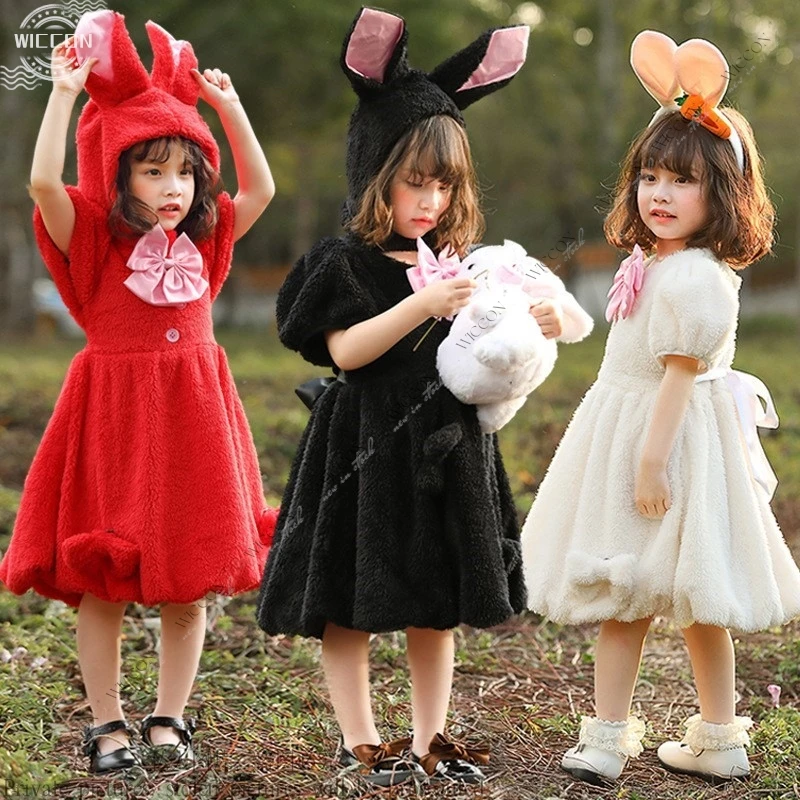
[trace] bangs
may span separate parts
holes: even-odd
[[[182,151],[184,158],[184,163],[188,163],[194,166],[198,165],[197,156],[190,142],[179,137],[162,137],[141,142],[130,149],[131,156],[136,162],[160,163],[166,163],[170,158],[173,146],[178,146]]]
[[[407,143],[405,150],[407,158],[404,164],[414,178],[432,178],[455,185],[459,185],[469,178],[471,165],[467,140],[463,128],[453,119],[446,116],[437,116],[427,120],[416,128]]]
[[[701,141],[703,134],[713,135],[696,125],[692,125],[682,117],[670,115],[653,125],[648,131],[640,146],[640,156],[637,170],[646,169],[662,168],[688,179],[698,180],[702,178],[702,167],[704,156]]]

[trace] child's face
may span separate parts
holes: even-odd
[[[451,185],[429,176],[420,176],[413,173],[404,162],[398,170],[390,183],[390,203],[393,214],[393,230],[398,234],[410,239],[421,237],[436,227],[441,216],[449,207],[452,197],[452,189]]]
[[[173,145],[170,149],[169,157],[166,162],[140,161],[132,159],[129,189],[132,194],[147,205],[157,215],[159,223],[164,230],[173,230],[186,218],[193,200],[195,188],[194,171],[181,148]]]
[[[705,226],[708,216],[708,206],[702,181],[696,177],[689,178],[672,172],[662,167],[641,168],[637,192],[638,208],[641,218],[657,239],[657,245],[669,242],[672,250],[682,249],[691,236]]]

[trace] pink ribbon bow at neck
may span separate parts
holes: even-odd
[[[145,302],[157,306],[170,306],[191,302],[200,298],[209,286],[208,281],[202,276],[203,259],[198,249],[184,232],[178,237],[170,249],[168,237],[159,224],[139,239],[127,263],[133,273],[124,281],[124,285]]]
[[[634,247],[630,256],[623,260],[616,274],[611,288],[608,293],[609,300],[606,311],[606,321],[613,322],[627,318],[632,312],[638,295],[642,287],[644,274],[644,255],[638,243]]]
[[[461,269],[461,260],[455,251],[449,248],[441,251],[437,257],[421,238],[417,238],[417,266],[406,269],[406,274],[413,290],[415,293],[429,285],[438,281],[459,277]],[[445,319],[452,321],[452,315]]]

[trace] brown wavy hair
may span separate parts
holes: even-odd
[[[380,171],[370,183],[364,193],[357,215],[347,224],[347,228],[362,237],[369,245],[380,245],[388,239],[393,229],[393,217],[390,202],[390,185],[401,167],[407,167],[413,178],[431,178],[451,184],[452,192],[450,204],[440,218],[435,230],[434,243],[437,249],[449,244],[462,258],[469,246],[479,240],[484,230],[484,218],[480,208],[478,185],[466,133],[460,124],[447,115],[439,115],[424,119],[398,140]]]
[[[709,210],[707,223],[687,241],[686,247],[709,248],[717,258],[736,268],[743,268],[770,253],[774,240],[775,208],[768,194],[763,177],[763,165],[750,125],[740,113],[730,108],[723,108],[723,113],[741,136],[745,159],[744,172],[740,171],[731,144],[702,127],[687,120],[677,111],[665,114],[641,133],[633,143],[622,166],[610,211],[605,219],[604,230],[610,244],[629,253],[637,243],[645,250],[655,249],[656,237],[640,217],[637,202],[639,176],[642,169],[663,168],[684,177],[702,181]]]
[[[211,236],[218,219],[217,198],[222,189],[221,177],[213,168],[197,143],[182,137],[160,137],[135,144],[120,155],[116,181],[116,197],[109,215],[109,225],[113,234],[124,237],[139,236],[150,231],[158,221],[158,217],[149,207],[130,192],[129,185],[133,162],[145,162],[164,163],[169,160],[173,146],[181,147],[186,163],[192,167],[194,174],[194,194],[188,214],[176,228],[178,233],[185,233],[195,242]]]

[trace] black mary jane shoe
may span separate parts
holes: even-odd
[[[354,747],[352,751],[345,748],[343,743],[340,743],[339,765],[356,770],[363,780],[370,784],[381,787],[389,787],[396,786],[418,777],[425,777],[421,767],[401,755],[411,744],[410,738],[377,745],[364,744]]]
[[[141,722],[141,735],[143,743],[147,746],[146,758],[149,764],[163,764],[194,763],[195,759],[192,743],[193,735],[196,729],[196,721],[191,718],[184,719],[172,717],[147,715]],[[180,740],[178,744],[168,744],[156,745],[152,743],[150,732],[152,727],[171,727],[178,733]]]
[[[419,757],[412,752],[411,759],[422,767],[430,780],[440,780],[464,783],[482,783],[485,779],[485,775],[478,765],[484,765],[489,763],[489,753],[488,748],[471,748],[451,741],[438,732],[429,745],[429,753]]]
[[[131,744],[121,746],[117,749],[107,753],[101,753],[98,744],[98,739],[105,737],[115,739],[113,734],[120,731],[124,731],[132,741],[134,731],[125,720],[116,720],[95,727],[85,726],[82,744],[82,753],[90,758],[89,772],[97,774],[128,769],[138,765],[140,762]]]

